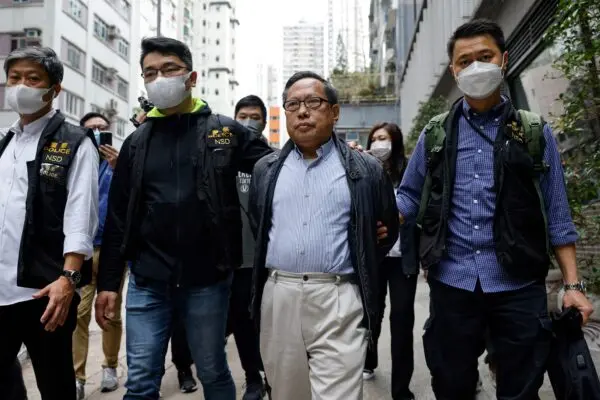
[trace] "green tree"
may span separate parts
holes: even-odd
[[[413,123],[410,131],[406,137],[406,144],[407,151],[412,152],[420,134],[431,118],[448,110],[449,106],[448,101],[444,96],[438,96],[430,99],[425,102],[421,102],[419,105],[419,110],[417,116],[413,119]]]
[[[336,58],[337,64],[336,62],[335,72],[343,74],[347,72],[348,68],[347,51],[341,34],[339,34],[337,39],[336,50]]]
[[[600,59],[600,3],[596,0],[559,0],[555,20],[546,33],[546,40],[549,45],[557,46],[559,54],[553,65],[570,83],[568,89],[558,97],[564,105],[563,113],[555,120],[553,128],[557,131],[575,138],[578,144],[572,155],[565,161],[565,176],[571,211],[581,237],[581,245],[600,243],[600,220],[587,205],[600,196],[600,80],[598,63]],[[600,259],[589,255],[578,260],[581,271],[596,292],[600,291],[600,272],[595,265]]]

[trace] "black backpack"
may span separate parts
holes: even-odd
[[[547,370],[553,390],[557,400],[600,400],[600,381],[597,373],[581,328],[582,320],[580,312],[575,308],[570,308],[552,316],[554,335]]]

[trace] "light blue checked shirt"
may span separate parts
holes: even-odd
[[[515,279],[507,274],[497,261],[493,237],[494,214],[496,197],[494,189],[493,145],[484,140],[470,125],[463,115],[459,120],[458,146],[455,181],[449,220],[449,234],[447,238],[447,258],[443,259],[439,266],[430,270],[429,277],[456,288],[474,291],[478,280],[484,292],[500,292],[514,290],[527,286],[533,282]],[[546,143],[544,159],[551,169],[540,179],[541,192],[544,198],[548,217],[548,228],[551,245],[558,246],[574,243],[578,237],[570,213],[560,156],[550,127],[546,124],[544,128]],[[398,210],[408,219],[414,219],[418,211],[422,188],[426,171],[424,137],[422,133],[407,167],[397,198]],[[508,101],[503,98],[503,103],[483,115],[474,113],[466,102],[462,102],[465,114],[494,142],[501,120],[502,112]]]
[[[294,149],[285,160],[277,180],[273,198],[272,215],[272,224],[269,234],[269,241],[266,259],[266,267],[293,273],[308,273],[313,272],[347,274],[354,272],[351,259],[348,241],[348,234],[351,217],[351,197],[345,169],[340,159],[339,152],[331,139],[317,151],[318,158],[314,160],[305,160],[298,149]]]

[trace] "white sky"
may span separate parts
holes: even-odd
[[[327,22],[327,0],[236,0],[236,15],[240,22],[236,36],[236,78],[240,84],[237,89],[237,97],[242,97],[257,91],[256,79],[257,65],[261,63],[265,65],[273,64],[281,73],[282,53],[282,27],[287,24],[293,24],[303,19],[309,22]],[[370,0],[361,0],[363,4],[363,20],[367,20]]]

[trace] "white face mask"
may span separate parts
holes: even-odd
[[[459,72],[456,78],[459,89],[467,96],[474,99],[484,99],[491,95],[501,85],[503,78],[503,72],[501,67],[494,63],[488,63],[476,61],[460,72]]]
[[[368,152],[377,158],[381,161],[386,161],[390,158],[392,150],[392,142],[388,140],[379,140],[371,143],[370,151]]]
[[[54,89],[50,88],[34,88],[21,84],[13,86],[6,87],[6,101],[10,108],[21,115],[29,115],[34,114],[39,111],[53,99],[46,101],[42,97]]]
[[[148,100],[154,104],[159,109],[165,109],[177,106],[187,97],[191,94],[191,89],[186,89],[186,82],[191,75],[191,71],[190,73],[173,77],[165,77],[159,76],[153,81],[145,84],[145,87],[148,94]]]

